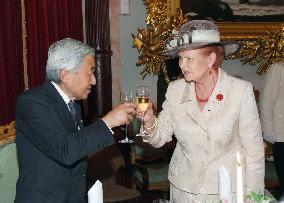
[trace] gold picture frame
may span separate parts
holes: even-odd
[[[221,22],[217,22],[216,24],[221,34],[221,39],[226,40],[246,40],[244,41],[251,40],[256,40],[262,37],[271,35],[268,33],[276,33],[282,29],[280,28],[283,28],[284,23],[272,22]]]
[[[161,70],[166,76],[166,70],[164,62],[167,58],[161,54],[164,50],[164,42],[173,30],[178,30],[180,26],[188,20],[183,14],[180,8],[180,0],[143,0],[147,12],[146,23],[147,27],[144,29],[138,29],[138,33],[136,36],[132,34],[133,40],[133,46],[137,48],[139,53],[137,66],[144,66],[140,73],[144,79],[144,76],[152,74],[157,75],[161,74]],[[260,65],[256,72],[259,74],[266,72],[270,65],[275,62],[284,60],[284,22],[225,22],[216,22],[216,23],[221,34],[221,40],[236,40],[240,42],[242,46],[240,50],[228,58],[241,60],[244,64],[247,63],[254,65],[259,63]]]

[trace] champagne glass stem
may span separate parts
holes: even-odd
[[[128,140],[128,135],[127,137],[128,129],[128,125],[126,123],[125,128],[125,132],[126,138],[124,139]]]
[[[143,111],[143,115],[141,119],[141,133],[145,132],[144,131],[143,127],[144,125],[144,113]]]
[[[141,119],[141,121],[140,134],[143,135],[144,135],[144,116],[145,112],[144,111]]]

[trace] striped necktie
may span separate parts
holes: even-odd
[[[75,125],[78,129],[79,131],[83,126],[81,120],[80,120],[76,111],[76,109],[73,101],[71,100],[72,101],[68,102],[68,106],[73,119],[75,123]]]

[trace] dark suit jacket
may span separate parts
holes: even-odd
[[[19,164],[19,178],[17,182],[16,202],[37,203],[51,202],[54,203],[77,202],[81,203],[86,201],[86,156],[109,145],[114,143],[113,136],[105,123],[101,120],[87,126],[78,131],[66,104],[55,88],[50,82],[46,82],[41,86],[26,92],[18,98],[16,109],[16,140]]]

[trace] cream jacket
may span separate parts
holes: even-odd
[[[260,123],[252,86],[249,82],[244,81],[228,75],[223,70],[219,69],[219,77],[211,96],[201,112],[200,110],[195,95],[194,83],[187,83],[182,79],[170,83],[166,95],[166,99],[163,105],[163,109],[158,117],[158,124],[155,132],[146,140],[155,147],[160,147],[171,140],[173,133],[177,139],[177,144],[171,160],[168,174],[170,182],[176,187],[184,191],[197,194],[218,194],[218,169],[223,165],[228,169],[232,179],[232,191],[236,192],[236,168],[237,164],[236,155],[238,150],[241,153],[245,177],[243,178],[246,188],[244,192],[253,191],[263,191],[264,187],[264,149]]]
[[[284,63],[276,63],[272,64],[265,76],[262,88],[260,92],[260,115],[263,132],[264,139],[271,143],[278,142],[284,142]]]

